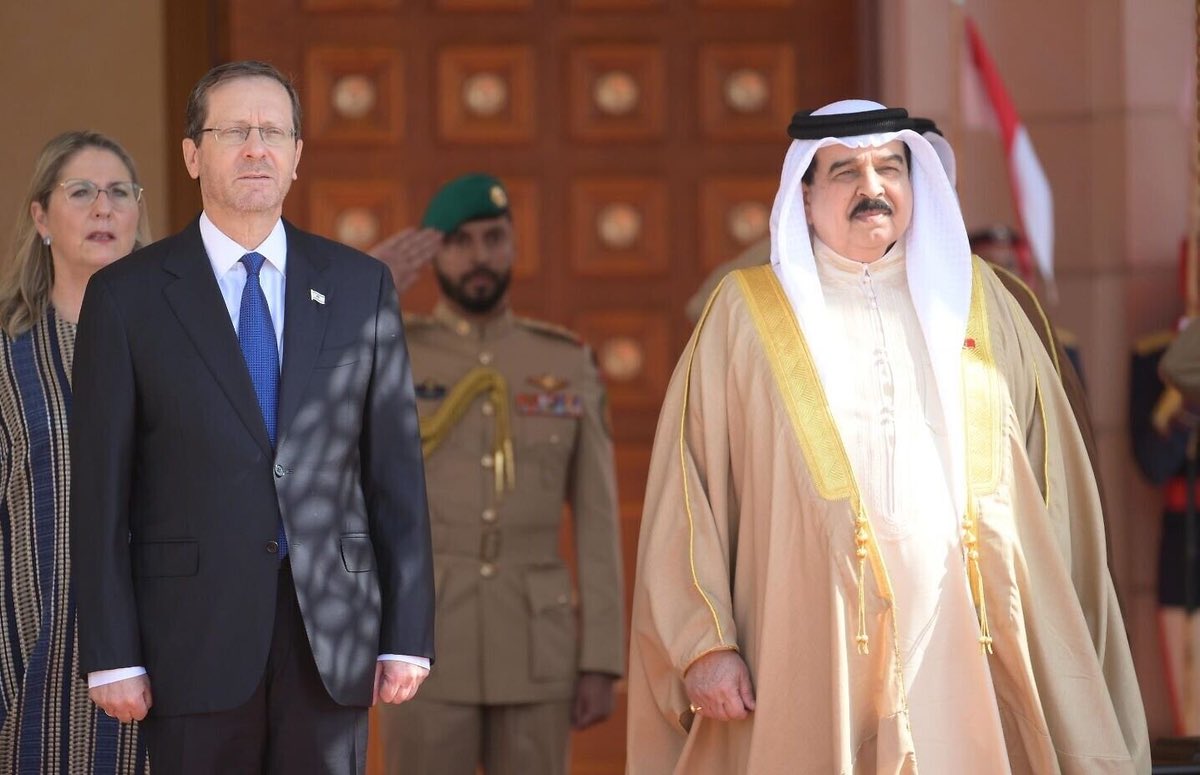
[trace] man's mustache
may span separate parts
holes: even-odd
[[[861,214],[876,213],[882,213],[888,215],[893,215],[893,209],[887,201],[881,198],[861,199],[852,211],[850,218],[856,217]]]

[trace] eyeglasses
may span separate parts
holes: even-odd
[[[228,127],[205,128],[200,130],[201,133],[212,133],[218,143],[228,146],[239,146],[246,142],[252,130],[257,129],[261,139],[264,144],[271,147],[279,147],[296,135],[296,131],[269,126],[232,126]]]
[[[88,179],[69,179],[58,184],[64,191],[68,203],[81,208],[86,208],[95,203],[100,193],[106,193],[111,206],[115,209],[131,210],[137,208],[144,190],[141,185],[131,182],[114,182],[104,189]]]

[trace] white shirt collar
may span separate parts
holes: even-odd
[[[202,212],[198,222],[203,244],[216,276],[221,277],[238,264],[243,255],[249,252],[258,252],[282,275],[286,276],[287,243],[285,230],[281,219],[277,220],[275,226],[265,239],[252,251],[247,250],[225,234]]]

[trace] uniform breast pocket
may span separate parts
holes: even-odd
[[[531,679],[541,681],[557,681],[571,678],[576,670],[576,626],[574,610],[571,601],[571,583],[568,571],[561,567],[531,568],[525,573],[526,591],[530,610],[529,633],[530,645],[529,654]]]
[[[538,417],[523,417],[519,432],[519,448],[517,468],[520,473],[523,465],[532,467],[538,478],[538,482],[542,487],[558,489],[565,486],[569,464],[574,452],[578,421],[572,417]]]

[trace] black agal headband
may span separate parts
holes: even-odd
[[[885,108],[860,112],[824,115],[813,115],[812,109],[795,113],[788,128],[789,137],[798,140],[815,140],[830,137],[845,137],[894,132],[909,129],[921,134],[931,131],[941,135],[933,120],[909,116],[905,108]]]

